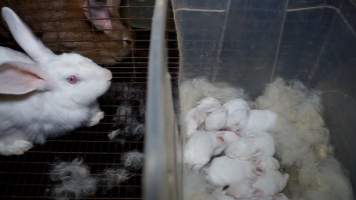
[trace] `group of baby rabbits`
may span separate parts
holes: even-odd
[[[13,10],[7,7],[2,7],[2,16],[15,40],[27,54],[4,47],[0,47],[0,144],[0,154],[5,155],[18,155],[22,154],[31,148],[37,143],[41,144],[45,142],[48,137],[53,137],[58,136],[81,126],[94,126],[104,117],[104,113],[101,111],[97,102],[97,98],[105,93],[111,84],[112,74],[110,71],[98,65],[88,58],[75,53],[64,53],[57,56],[39,40]]]
[[[288,182],[289,174],[282,174],[279,170],[280,166],[278,161],[273,157],[275,153],[275,145],[273,137],[270,133],[276,123],[277,118],[277,114],[268,110],[259,110],[251,109],[246,101],[242,98],[238,98],[222,103],[217,99],[210,97],[205,97],[198,102],[197,106],[186,113],[184,120],[186,132],[188,138],[184,148],[184,162],[189,168],[202,173],[208,183],[216,188],[216,192],[220,193],[216,200],[231,200],[235,199],[244,200],[284,200],[288,199],[282,192]]]

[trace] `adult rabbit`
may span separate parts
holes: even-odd
[[[35,143],[44,143],[48,137],[53,137],[58,136],[81,126],[91,126],[95,125],[103,118],[104,114],[100,109],[96,99],[105,93],[109,87],[112,76],[110,71],[99,66],[89,59],[78,54],[74,53],[65,53],[58,55],[55,54],[33,35],[31,31],[17,15],[14,11],[7,7],[2,7],[2,15],[9,28],[11,33],[16,41],[28,55],[5,47],[0,47],[0,154],[5,155],[17,155],[22,154],[32,147]]]

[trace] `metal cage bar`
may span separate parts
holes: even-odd
[[[145,149],[145,160],[144,177],[143,181],[144,185],[144,199],[149,200],[176,200],[180,199],[179,166],[177,150],[177,129],[175,117],[173,109],[173,98],[172,93],[171,78],[167,70],[167,52],[165,34],[168,0],[157,0],[155,6],[152,22],[152,27],[150,45],[149,60],[148,79],[146,123]]]

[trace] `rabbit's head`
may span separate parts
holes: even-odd
[[[74,53],[64,53],[53,58],[46,63],[41,66],[41,68],[47,68],[47,72],[48,80],[53,91],[61,95],[61,98],[69,98],[77,103],[84,104],[89,104],[95,100],[99,96],[103,95],[109,87],[112,76],[111,72],[108,70],[99,66],[95,63],[89,59],[78,54]]]
[[[110,71],[99,66],[88,58],[75,53],[64,53],[60,55],[56,55],[34,36],[30,30],[15,13],[10,8],[4,7],[2,10],[2,15],[10,30],[14,38],[17,42],[32,59],[34,61],[25,63],[19,61],[3,63],[0,69],[0,94],[21,95],[36,91],[55,93],[60,98],[68,99],[78,104],[87,105],[92,103],[108,89],[112,75]]]

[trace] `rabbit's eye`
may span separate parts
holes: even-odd
[[[72,84],[76,84],[79,80],[79,78],[77,76],[73,75],[70,76],[66,78],[69,83]]]

